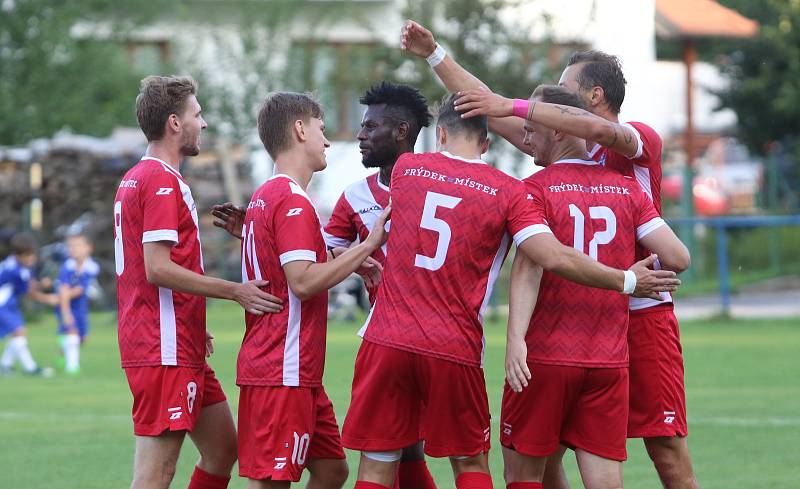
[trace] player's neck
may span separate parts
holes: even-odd
[[[183,159],[183,155],[181,154],[180,149],[169,145],[162,141],[151,141],[148,146],[145,155],[151,157],[156,158],[166,163],[176,171],[179,172],[180,168],[180,164]]]
[[[296,160],[292,161],[291,156],[287,156],[279,155],[275,162],[274,173],[287,175],[291,178],[306,191],[314,171],[295,163]]]
[[[481,159],[482,154],[480,148],[476,148],[474,142],[461,140],[454,140],[440,147],[440,151],[449,153],[455,156],[466,159]]]
[[[558,161],[574,159],[579,159],[584,160],[588,158],[584,143],[576,144],[566,145],[560,148],[555,148],[551,161]]]
[[[605,107],[598,107],[593,110],[594,115],[596,115],[602,118],[615,123],[619,123],[619,119],[618,114],[613,113],[612,111]]]
[[[380,167],[378,178],[380,183],[386,186],[390,186],[392,171],[393,171],[394,163],[390,165]]]

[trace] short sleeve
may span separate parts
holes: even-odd
[[[155,171],[143,180],[139,195],[141,200],[143,215],[143,230],[142,243],[150,242],[167,241],[178,244],[178,217],[179,201],[181,194],[176,177],[166,171]]]
[[[631,122],[621,124],[632,131],[638,143],[637,151],[632,157],[625,158],[629,161],[638,165],[648,167],[657,164],[661,161],[662,143],[661,138],[655,130],[646,124],[639,122]],[[613,151],[609,151],[609,156],[618,157],[626,157]]]
[[[21,296],[27,293],[29,289],[31,278],[32,280],[32,272],[27,268],[23,267],[19,267],[14,277],[14,283],[15,293],[17,296]]]
[[[640,240],[653,231],[666,224],[655,208],[652,201],[647,196],[638,186],[631,190],[636,203],[636,234],[637,240]]]
[[[350,217],[352,213],[352,208],[343,193],[338,200],[334,208],[329,221],[325,227],[323,236],[328,247],[348,247],[356,240],[357,232],[352,219]]]
[[[518,246],[526,239],[537,234],[544,233],[551,233],[545,215],[544,207],[541,205],[537,205],[537,198],[527,189],[531,189],[521,182],[517,182],[508,186],[512,193],[509,196],[509,208],[506,227],[508,232],[512,236],[515,243]]]
[[[273,221],[276,237],[276,245],[281,267],[293,261],[317,261],[317,250],[319,246],[320,232],[319,222],[313,204],[303,194],[293,193],[282,200],[276,207]]]
[[[70,285],[72,280],[72,274],[66,262],[61,265],[59,272],[56,283],[56,287],[63,285]]]

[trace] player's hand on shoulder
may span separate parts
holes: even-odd
[[[492,92],[484,87],[473,89],[460,91],[454,105],[455,110],[461,112],[463,118],[467,118],[484,115],[490,117],[505,117],[513,115],[513,100]]]
[[[380,217],[375,222],[365,242],[368,243],[375,249],[381,246],[387,241],[389,233],[387,227],[387,223],[390,219],[392,206],[391,201],[384,209]]]
[[[230,202],[223,203],[212,206],[211,212],[214,217],[213,225],[226,230],[230,234],[240,239],[245,217],[245,208],[237,206]]]
[[[681,283],[675,272],[667,270],[654,270],[650,268],[658,257],[653,254],[630,267],[630,270],[634,272],[637,280],[635,289],[632,295],[636,297],[651,298],[657,300],[663,300],[659,292],[671,292],[676,290]]]
[[[270,283],[264,280],[254,280],[245,283],[237,284],[237,290],[234,298],[246,311],[257,315],[261,315],[265,313],[273,313],[280,312],[283,308],[283,301],[261,289]]]
[[[432,32],[413,20],[407,20],[401,30],[400,45],[401,49],[419,57],[426,58],[432,54],[436,48],[436,42]]]
[[[528,386],[528,382],[531,378],[531,373],[527,364],[527,347],[524,338],[508,338],[507,342],[505,366],[506,378],[511,389],[515,392],[521,392],[524,388]]]

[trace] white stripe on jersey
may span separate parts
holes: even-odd
[[[294,261],[307,261],[316,262],[316,253],[311,250],[305,250],[299,249],[297,250],[292,250],[284,253],[279,256],[279,260],[282,267],[283,266]]]
[[[482,326],[483,324],[484,315],[489,303],[495,283],[500,273],[508,247],[510,238],[508,233],[504,233],[498,249],[494,258],[489,272],[485,294],[479,312],[479,320]],[[482,339],[481,358],[480,364],[483,368],[483,364],[485,349],[485,332]]]
[[[528,238],[538,234],[545,233],[552,233],[551,229],[547,225],[543,224],[535,224],[526,227],[516,233],[513,237],[516,246],[518,247]]]
[[[283,386],[299,386],[300,353],[299,348],[301,321],[301,311],[302,303],[298,297],[292,292],[291,288],[287,286],[289,302],[289,310],[283,360]]]
[[[651,201],[653,201],[650,170],[646,167],[633,164],[634,174],[638,183],[642,189]]]
[[[640,240],[646,236],[653,231],[657,229],[666,224],[664,220],[660,217],[656,217],[645,223],[641,225],[637,228],[637,240]]]
[[[164,229],[159,230],[144,231],[142,238],[142,243],[156,242],[163,241],[169,241],[175,244],[179,243],[178,242],[178,233],[176,230]]]
[[[371,209],[377,206],[383,208],[377,202],[369,186],[367,179],[365,178],[347,187],[344,193],[345,198],[351,207],[359,216],[365,226],[371,232],[375,223],[380,216],[380,212],[370,211],[361,213],[360,210],[365,209]],[[380,246],[384,254],[386,254],[386,244]]]
[[[161,365],[177,365],[177,347],[176,320],[173,299],[173,293],[171,289],[159,287],[159,314],[160,331]]]
[[[324,239],[328,247],[342,247],[349,248],[352,243],[347,240],[330,234],[324,231],[324,229],[321,231]]]
[[[637,140],[637,149],[636,153],[632,156],[628,157],[630,159],[635,159],[641,157],[643,150],[643,142],[640,135],[638,131],[632,124],[628,123],[622,123],[621,125],[631,130],[634,134]]]

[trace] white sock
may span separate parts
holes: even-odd
[[[65,357],[65,371],[69,373],[76,373],[79,369],[80,347],[80,337],[76,334],[67,334],[64,338],[63,345],[63,349]]]
[[[10,339],[6,344],[6,345],[1,358],[0,359],[0,364],[3,368],[10,369],[13,365],[14,360],[15,356],[15,348]]]
[[[33,359],[28,347],[27,337],[23,336],[15,336],[9,342],[15,346],[13,346],[17,358],[26,372],[32,372],[37,368],[37,364]]]

